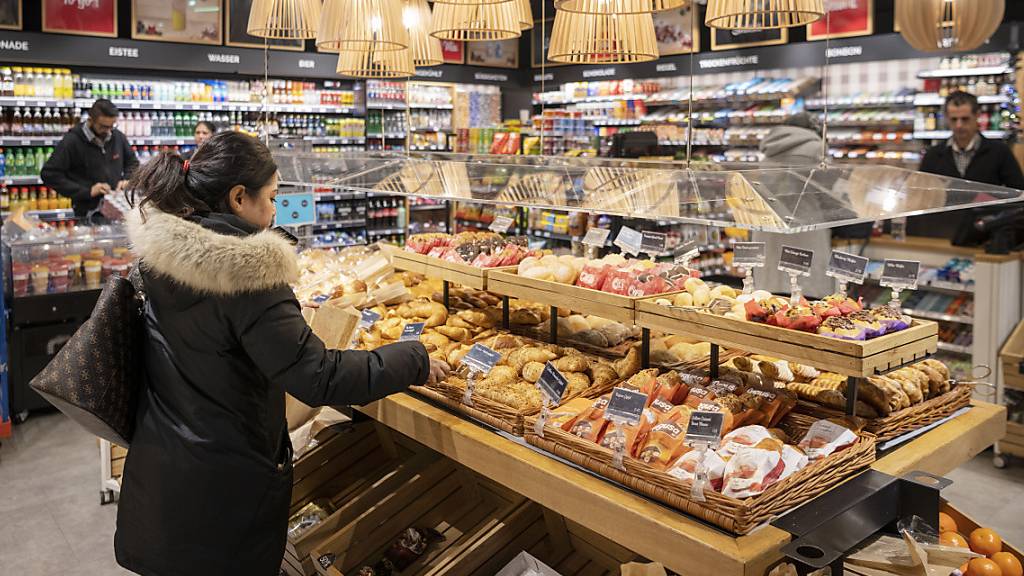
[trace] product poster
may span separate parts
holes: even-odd
[[[535,20],[533,28],[531,32],[531,67],[540,69],[543,61],[545,67],[562,66],[567,64],[550,61],[547,57],[550,44],[550,39],[553,28],[553,17],[544,22],[542,29],[540,20]]]
[[[519,38],[489,42],[470,42],[466,48],[466,64],[480,66],[504,68],[518,68],[519,54]]]
[[[692,53],[699,51],[700,39],[700,19],[698,15],[693,14],[691,5],[683,8],[653,13],[655,30],[659,56],[663,56]]]
[[[450,64],[465,64],[465,43],[460,41],[446,40],[441,40],[441,46],[443,63]]]
[[[0,29],[7,29],[18,30],[22,29],[22,11],[21,0],[0,0]]]
[[[728,50],[741,48],[761,46],[780,45],[788,42],[788,31],[785,27],[781,29],[746,30],[733,30],[713,29],[711,39],[712,50]]]
[[[42,7],[42,28],[44,32],[51,32],[92,36],[117,37],[117,0],[43,0]]]
[[[249,35],[247,31],[250,11],[253,0],[225,0],[226,43],[231,46],[264,48],[264,39],[260,37]],[[271,39],[266,42],[271,49],[303,51],[306,43],[302,40],[291,40]]]
[[[824,17],[807,26],[807,40],[819,40],[827,37],[832,39],[868,35],[873,34],[873,0],[825,0],[825,8],[829,11],[828,18]]]
[[[222,44],[222,0],[132,0],[133,39],[201,44]]]

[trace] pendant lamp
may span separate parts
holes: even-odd
[[[442,64],[443,60],[440,40],[430,35],[432,23],[432,16],[430,8],[426,0],[405,0],[403,11],[403,24],[409,33],[413,62],[416,67],[436,66]]]
[[[603,14],[633,14],[650,13],[685,8],[690,4],[690,0],[556,0],[555,5],[557,9],[572,12]]]
[[[534,26],[534,22],[530,0],[517,0],[517,17],[520,25],[520,29],[524,31],[532,29]]]
[[[587,14],[558,10],[555,15],[548,56],[551,61],[574,64],[602,64],[643,62],[657,59],[659,57],[652,14]]]
[[[705,20],[705,24],[712,28],[735,30],[754,30],[787,28],[811,24],[824,16],[825,12],[822,0],[708,0]]]
[[[336,72],[341,75],[358,78],[393,79],[410,77],[416,74],[411,52],[408,48],[399,50],[344,50],[340,52]]]
[[[435,2],[433,16],[433,28],[431,35],[441,40],[466,41],[491,41],[518,38],[523,34],[518,14],[517,0],[509,0],[494,4],[454,4]]]
[[[316,37],[321,15],[321,0],[254,0],[251,6],[247,29],[247,33],[253,36],[270,39],[285,40],[310,39]]]
[[[396,51],[408,48],[410,44],[409,32],[404,26],[402,20],[402,0],[327,0],[324,7],[316,42],[317,47],[330,50],[351,51]]]
[[[896,0],[895,7],[896,22],[900,24],[900,34],[913,48],[923,51],[952,50],[963,51],[976,49],[994,33],[1003,19],[1006,0]]]

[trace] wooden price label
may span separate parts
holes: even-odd
[[[568,381],[562,373],[557,370],[551,362],[547,362],[543,371],[537,382],[537,385],[541,391],[547,398],[551,404],[557,404],[561,399],[568,385]]]
[[[405,325],[398,341],[413,341],[418,340],[424,328],[425,324],[424,322],[418,322],[414,323],[410,323]]]

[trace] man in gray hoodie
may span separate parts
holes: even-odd
[[[790,292],[790,276],[775,266],[783,245],[809,249],[814,252],[813,269],[810,277],[800,277],[799,284],[803,293],[809,297],[819,298],[835,292],[835,281],[824,275],[824,267],[831,250],[831,234],[827,229],[793,234],[755,232],[752,239],[765,242],[768,265],[755,271],[755,287],[777,294]],[[822,136],[816,118],[806,113],[800,113],[789,117],[783,125],[774,127],[762,141],[759,148],[764,155],[765,168],[798,167],[805,168],[817,166],[822,160]],[[776,190],[776,193],[789,193],[789,190]],[[780,188],[784,185],[785,179],[780,178]]]

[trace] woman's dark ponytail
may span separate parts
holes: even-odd
[[[240,132],[227,131],[218,133],[197,150],[187,164],[176,152],[163,152],[139,168],[132,177],[130,189],[142,196],[140,207],[151,205],[158,210],[181,217],[214,211],[228,212],[228,193],[234,186],[243,185],[248,195],[257,196],[260,189],[266,185],[278,170],[268,148],[257,139]]]

